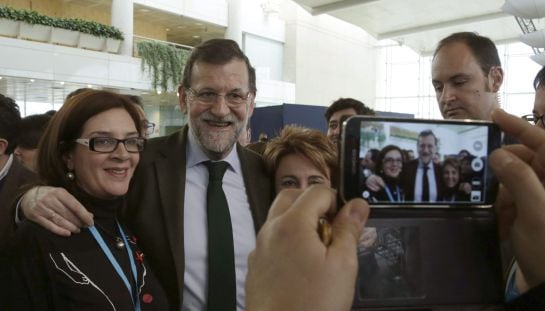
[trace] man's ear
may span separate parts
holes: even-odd
[[[187,93],[185,89],[181,84],[178,88],[179,105],[181,112],[185,115],[186,115],[188,110],[187,100]]]
[[[248,109],[247,114],[248,119],[250,119],[253,113],[255,106],[255,99],[256,95],[257,94],[253,93],[250,98],[250,101]]]
[[[492,92],[497,93],[499,90],[503,82],[504,72],[503,74],[503,69],[499,66],[494,66],[490,68],[489,78],[490,88]]]

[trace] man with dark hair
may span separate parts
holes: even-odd
[[[329,106],[324,115],[328,126],[327,137],[333,142],[337,145],[340,138],[340,128],[341,122],[345,119],[350,116],[357,115],[375,115],[374,110],[368,107],[360,101],[350,98],[340,98]]]
[[[23,166],[14,158],[13,153],[17,145],[17,136],[19,135],[21,118],[18,105],[10,98],[0,94],[0,250],[4,247],[8,236],[13,228],[13,218],[10,214],[9,209],[10,204],[16,197],[21,186],[30,182],[36,178],[34,174]]]
[[[48,123],[52,116],[47,114],[39,114],[35,115],[31,115],[26,117],[21,120],[20,133],[18,140],[18,144],[14,151],[14,155],[16,156],[20,163],[24,165],[28,169],[34,172],[37,172],[37,154],[38,144],[42,135],[46,128]]]
[[[545,114],[545,67],[542,67],[535,77],[533,85],[534,85],[535,93],[534,105],[533,107],[532,114],[524,115],[523,118],[541,128],[545,128],[544,120]]]
[[[253,111],[256,87],[255,72],[244,53],[233,40],[213,39],[195,47],[186,65],[182,84],[178,89],[181,112],[187,114],[188,124],[183,129],[169,136],[150,139],[142,156],[128,194],[128,207],[122,217],[137,235],[150,265],[166,291],[172,310],[244,310],[244,287],[248,255],[255,245],[256,233],[264,222],[272,199],[272,187],[260,156],[240,146],[237,141]],[[58,234],[68,235],[84,225],[92,224],[92,216],[78,203],[61,191],[40,187],[39,196],[34,189],[26,193],[21,202],[24,213],[30,219]],[[219,223],[230,228],[222,235],[218,235]],[[47,204],[48,200],[67,203],[57,205]],[[51,218],[52,211],[66,219]],[[215,166],[222,166],[222,173],[214,171]],[[207,202],[217,202],[212,208]]]
[[[418,158],[404,164],[401,179],[405,193],[405,201],[428,202],[436,202],[442,187],[441,169],[440,165],[433,162],[433,157],[437,151],[437,146],[438,140],[434,133],[430,130],[425,130],[419,133],[417,143],[417,148]]]
[[[432,82],[441,113],[445,119],[465,119],[490,120],[492,110],[499,107],[499,90],[503,81],[503,72],[496,47],[490,39],[471,32],[461,32],[452,34],[440,41],[433,55],[432,70]]]

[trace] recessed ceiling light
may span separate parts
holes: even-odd
[[[200,38],[200,36],[198,35],[193,35],[192,37],[196,39]]]
[[[60,81],[59,84],[64,85],[66,83],[64,81]]]
[[[0,81],[2,78],[4,77],[0,77]]]
[[[149,9],[145,9],[143,8],[138,10],[141,12],[146,13],[150,11]]]
[[[93,88],[93,85],[89,84],[86,86],[89,88]]]
[[[164,30],[169,31],[170,31],[170,28],[167,28]]]
[[[30,81],[32,84],[35,80],[34,79],[30,79]]]

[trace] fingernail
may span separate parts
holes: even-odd
[[[350,212],[351,213],[349,213],[352,218],[356,218],[361,224],[365,219],[366,218],[365,209],[359,204],[353,204],[351,207]]]

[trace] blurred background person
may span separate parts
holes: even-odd
[[[132,95],[123,95],[125,96],[134,104],[138,111],[141,119],[141,125],[143,130],[145,134],[145,137],[148,138],[153,134],[155,133],[155,130],[156,124],[148,120],[144,110],[144,108],[141,97],[140,96]]]
[[[84,308],[96,310],[167,310],[166,298],[161,287],[148,267],[145,259],[129,229],[118,221],[117,216],[124,203],[124,197],[145,145],[139,112],[126,97],[103,91],[86,91],[70,98],[51,120],[39,145],[38,160],[38,169],[41,185],[61,187],[76,197],[94,216],[94,226],[84,229],[81,233],[67,237],[59,236],[48,231],[36,223],[26,220],[18,228],[14,245],[12,262],[13,276],[10,283],[13,290],[13,309],[80,310]],[[50,215],[41,215],[56,224],[62,216],[50,209]]]
[[[52,116],[51,114],[39,114],[35,115],[31,115],[26,117],[21,120],[20,134],[18,138],[18,144],[14,151],[14,154],[19,161],[28,169],[36,173],[37,171],[37,150],[40,139],[48,123]]]
[[[353,115],[375,115],[375,111],[367,106],[362,102],[352,98],[340,98],[333,102],[327,109],[324,115],[326,120],[328,129],[327,132],[327,137],[336,145],[338,145],[340,138],[342,121]]]
[[[265,149],[263,156],[265,164],[270,175],[274,180],[275,191],[277,193],[284,189],[296,188],[297,189],[304,189],[314,184],[322,184],[335,188],[337,171],[338,171],[337,154],[334,145],[324,134],[317,130],[295,126],[287,126],[281,131],[279,136],[269,141]]]

